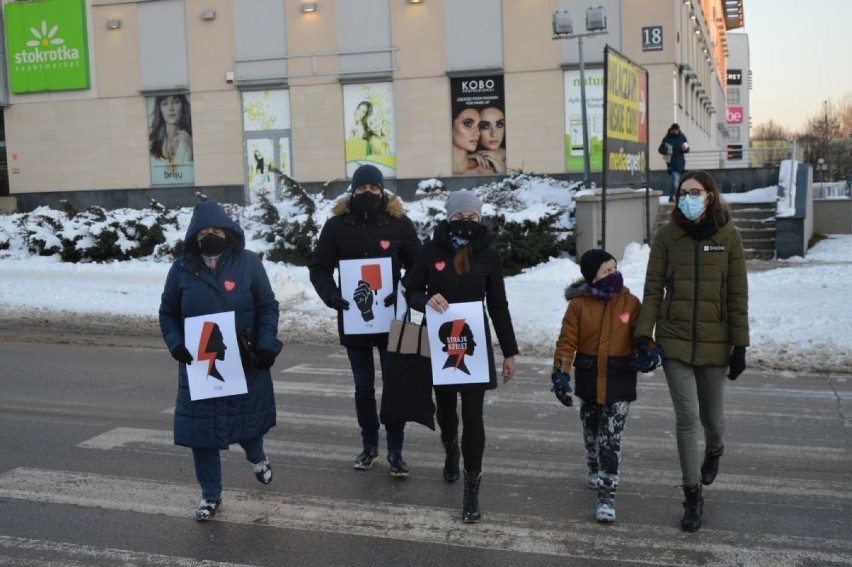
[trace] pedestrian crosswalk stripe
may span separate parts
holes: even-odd
[[[684,538],[676,527],[622,523],[604,527],[589,521],[551,519],[533,516],[484,512],[482,523],[473,526],[462,524],[460,510],[377,501],[361,501],[305,495],[228,489],[223,496],[223,506],[215,521],[248,525],[261,523],[267,527],[390,539],[433,544],[607,561],[660,562],[661,557],[672,557],[670,564],[679,564],[678,557],[701,557],[711,564],[773,565],[779,567],[791,567],[795,565],[839,563],[852,559],[851,542],[818,538],[762,534],[749,546],[743,546],[741,533],[730,531],[703,529],[701,538]],[[64,505],[71,505],[191,518],[197,488],[165,481],[122,477],[80,472],[17,468],[0,475],[0,497]],[[607,545],[601,545],[601,537],[606,537]]]
[[[775,479],[764,476],[758,478],[746,475],[725,474],[724,482],[720,481],[713,488],[718,493],[734,492],[749,494],[768,494],[806,499],[825,498],[820,504],[827,507],[844,505],[842,501],[852,499],[852,491],[846,483],[802,480],[791,483],[786,479]],[[79,443],[80,448],[107,450],[117,449],[159,452],[170,451],[185,452],[185,448],[174,446],[172,431],[126,428],[117,428]],[[483,462],[483,470],[487,470],[492,477],[504,477],[536,479],[567,479],[572,475],[579,479],[585,470],[585,462],[575,458],[575,465],[539,459],[534,460],[493,458],[486,455]],[[264,449],[274,463],[274,457],[283,457],[289,462],[305,459],[331,461],[347,468],[354,455],[352,447],[323,444],[281,441],[267,437],[264,441]],[[642,486],[644,491],[680,485],[680,475],[673,466],[663,470],[636,469],[625,466],[622,471],[623,483],[622,492],[630,491],[630,485]],[[432,469],[434,478],[440,478],[438,471],[444,464],[443,453],[418,451],[407,448],[404,453],[410,466],[416,466],[413,473],[418,469]],[[242,460],[242,456],[237,450],[232,458]]]
[[[66,565],[70,558],[75,558],[75,565],[80,565],[107,562],[112,565],[138,565],[172,567],[195,567],[199,565],[198,559],[130,551],[122,549],[104,548],[43,540],[0,535],[0,549],[15,550],[15,567],[45,567],[47,560],[52,565]],[[248,565],[206,560],[203,565],[209,567],[252,567]],[[28,552],[34,554],[31,562],[27,556]],[[55,557],[55,561],[51,561],[45,557]],[[5,564],[2,556],[0,556],[0,563]]]
[[[346,397],[350,399],[355,395],[350,370],[346,370],[303,364],[279,371],[286,377],[272,381],[275,393],[282,396]],[[550,378],[541,382],[541,389],[531,389],[525,384],[523,390],[519,389],[519,385],[511,383],[489,392],[485,399],[486,406],[530,406],[540,410],[545,407],[549,411],[565,411],[550,391]],[[631,415],[641,412],[648,415],[674,416],[665,384],[645,384],[640,387],[638,400],[631,403]],[[783,391],[751,389],[751,393],[758,395],[763,399],[774,397],[788,398],[793,396],[823,399],[832,404],[836,403],[836,396],[830,392],[817,392],[805,390],[787,390]],[[725,410],[729,418],[751,418],[763,421],[780,420],[786,423],[791,418],[788,411],[771,412],[729,407]],[[829,412],[813,412],[796,416],[800,422],[834,422],[843,423],[839,417]],[[376,395],[380,398],[382,391],[381,377],[377,376],[375,382]],[[332,381],[322,377],[346,375],[346,381]],[[293,380],[290,374],[316,377],[315,379]],[[524,379],[516,376],[515,380],[519,381]]]

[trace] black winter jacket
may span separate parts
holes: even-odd
[[[444,220],[435,228],[432,239],[424,245],[413,267],[405,276],[406,297],[411,308],[423,311],[428,298],[439,293],[451,304],[484,300],[500,345],[504,358],[519,354],[507,301],[499,251],[491,245],[491,235],[486,226],[481,226],[481,234],[471,243],[473,254],[469,273],[462,276],[456,274],[453,264],[455,252],[450,243],[449,224]],[[437,386],[435,390],[465,391],[497,388],[496,371],[489,327],[485,324],[489,361],[489,383],[482,383],[447,386]]]
[[[683,150],[683,145],[687,143],[687,137],[681,132],[676,135],[669,133],[664,137],[658,149],[659,154],[666,156],[668,147],[671,147],[672,153],[667,163],[667,170],[670,174],[673,171],[682,173],[686,170],[685,153],[689,153],[689,147]]]
[[[392,258],[394,291],[400,278],[401,268],[410,269],[421,247],[421,243],[412,222],[405,214],[402,201],[397,196],[383,197],[384,208],[376,214],[369,214],[358,211],[356,207],[351,207],[351,193],[348,193],[334,204],[333,215],[324,225],[309,264],[310,279],[320,298],[328,305],[335,294],[340,294],[339,282],[333,277],[340,260],[388,257]],[[344,335],[342,314],[338,311],[338,329],[340,344],[348,347],[387,346],[388,333],[353,335]]]

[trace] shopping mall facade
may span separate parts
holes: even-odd
[[[579,38],[554,39],[552,15],[567,9],[576,34],[586,34],[587,7],[593,17],[604,17],[606,31],[581,39],[589,158],[592,171],[600,171],[603,124],[603,55],[606,44],[648,71],[651,169],[666,167],[655,148],[671,123],[679,123],[694,151],[724,151],[731,135],[748,141],[747,58],[741,56],[732,74],[730,30],[743,28],[742,0],[595,0],[592,5],[566,0],[167,0],[45,0],[26,2],[3,0],[4,69],[2,94],[9,193],[22,211],[66,198],[80,205],[145,206],[151,197],[167,204],[190,203],[198,191],[226,201],[245,202],[259,192],[274,190],[283,173],[313,190],[330,182],[342,185],[360,163],[373,163],[383,170],[390,186],[432,178],[457,182],[521,171],[559,175],[583,173],[583,150]],[[738,77],[736,103],[729,106],[730,77]]]

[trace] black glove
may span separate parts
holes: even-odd
[[[647,373],[652,371],[662,364],[664,353],[652,340],[647,337],[641,337],[641,344],[637,339],[637,344],[630,362],[630,368],[638,372]]]
[[[268,369],[272,367],[277,357],[276,352],[260,349],[255,351],[254,366],[259,369]]]
[[[186,364],[190,363],[194,360],[193,357],[186,347],[182,344],[175,347],[170,353],[173,358],[179,362]]]
[[[348,301],[344,299],[338,294],[334,294],[330,299],[327,305],[337,310],[348,310],[350,305]]]
[[[730,357],[728,378],[731,380],[736,380],[743,372],[746,368],[746,363],[745,359],[746,355],[746,347],[734,347]]]
[[[395,291],[385,297],[384,302],[385,307],[395,306],[396,304],[397,299],[397,295]]]
[[[373,302],[373,292],[369,285],[366,281],[360,280],[353,294],[353,298],[359,310],[364,321],[371,321],[374,317],[372,310]]]
[[[570,374],[557,370],[552,373],[551,378],[553,385],[551,389],[555,394],[558,400],[564,405],[568,407],[573,407],[573,397],[570,395],[573,391],[570,384]]]

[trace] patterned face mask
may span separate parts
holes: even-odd
[[[610,299],[620,293],[623,287],[623,277],[621,273],[617,271],[589,285],[592,295],[600,299]]]

